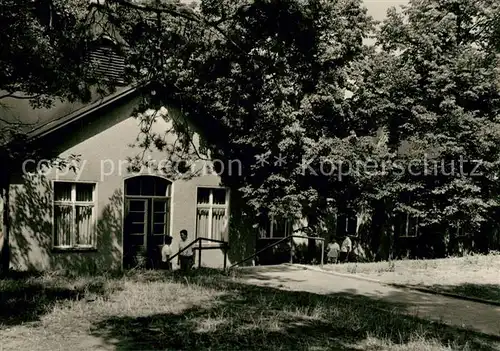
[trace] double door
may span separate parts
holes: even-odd
[[[152,269],[160,267],[161,263],[161,250],[165,242],[166,238],[170,233],[170,198],[148,197],[141,197],[139,198],[126,198],[125,203],[124,240],[124,267],[128,269],[136,267],[148,268]]]

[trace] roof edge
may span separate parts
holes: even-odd
[[[102,99],[96,101],[68,115],[63,116],[58,119],[48,122],[27,133],[28,139],[32,141],[49,135],[56,131],[77,121],[106,107],[131,95],[149,84],[149,82],[132,86],[125,90],[117,94],[112,94]]]

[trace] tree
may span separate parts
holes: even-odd
[[[485,0],[472,2],[459,0],[448,1],[425,0],[410,2],[401,13],[391,8],[377,35],[380,52],[373,52],[360,77],[354,97],[359,120],[371,119],[374,124],[387,127],[391,152],[398,153],[398,161],[407,172],[392,173],[378,188],[378,199],[388,211],[403,211],[419,217],[421,226],[429,233],[428,242],[447,240],[446,232],[457,232],[457,225],[479,234],[475,241],[486,239],[485,224],[496,222],[498,184],[500,128],[499,120],[500,94],[499,60],[500,8],[497,2]],[[410,164],[413,168],[413,175],[408,172]]]
[[[492,1],[412,1],[402,15],[391,9],[378,34],[378,51],[364,47],[360,41],[369,34],[372,24],[359,2],[290,1],[227,4],[204,1],[196,12],[210,23],[217,23],[221,31],[207,31],[205,27],[175,23],[161,11],[151,11],[148,18],[143,12],[123,27],[129,32],[131,66],[137,80],[153,79],[158,85],[158,94],[145,105],[161,105],[161,98],[167,96],[180,102],[188,115],[201,120],[210,137],[207,145],[215,158],[242,161],[244,172],[236,177],[223,173],[223,181],[239,189],[257,214],[266,209],[278,215],[321,217],[328,197],[338,206],[351,206],[375,213],[382,207],[384,213],[403,212],[421,218],[420,225],[426,231],[445,232],[451,226],[465,226],[477,231],[492,218],[498,207],[495,198],[498,185],[493,175],[498,169],[498,34],[498,5]],[[152,135],[145,147],[164,145],[159,135]],[[386,169],[366,171],[366,160]],[[482,175],[473,175],[475,160],[480,160]],[[279,155],[286,156],[286,164],[272,164]],[[362,166],[340,175],[342,167]],[[454,175],[447,174],[452,166],[456,170]],[[346,98],[346,90],[352,91],[352,97]],[[324,169],[333,162],[333,169]]]

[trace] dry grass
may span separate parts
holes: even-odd
[[[325,269],[343,273],[353,274],[379,280],[385,282],[420,286],[472,296],[500,301],[500,255],[478,255],[455,258],[428,260],[399,260],[387,262],[365,263],[351,263],[335,265],[324,265]]]
[[[119,277],[93,277],[69,278],[54,276],[41,276],[32,278],[0,281],[0,350],[81,350],[150,349],[281,350],[298,349],[321,350],[343,349],[348,350],[462,350],[493,349],[493,341],[472,332],[463,331],[399,314],[395,307],[369,302],[360,297],[330,296],[278,290],[241,284],[236,277],[229,277],[216,272],[205,271],[186,277],[151,272]],[[16,305],[17,316],[13,319],[4,307]]]

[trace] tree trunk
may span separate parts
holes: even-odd
[[[9,273],[10,259],[10,248],[9,244],[10,240],[10,203],[9,184],[8,177],[4,178],[0,185],[0,190],[2,198],[3,207],[2,216],[2,238],[3,240],[0,258],[0,275],[5,276]]]

